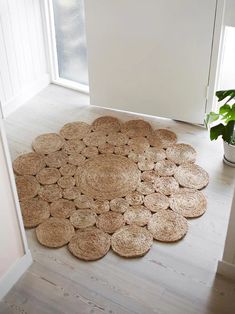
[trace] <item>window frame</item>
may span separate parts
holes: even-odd
[[[89,95],[89,85],[82,84],[75,82],[71,80],[65,79],[59,76],[58,59],[57,52],[56,37],[55,26],[54,15],[53,4],[52,0],[44,0],[42,3],[42,8],[43,24],[45,36],[45,41],[47,49],[46,53],[48,62],[48,66],[50,74],[51,79],[51,83],[75,90]]]

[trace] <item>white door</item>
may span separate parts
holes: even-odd
[[[202,123],[205,113],[212,47],[214,25],[217,0],[101,0],[97,1],[85,0],[86,25],[88,54],[89,84],[90,88],[91,104],[106,107],[172,118],[195,123]]]

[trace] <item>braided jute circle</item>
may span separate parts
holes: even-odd
[[[76,138],[81,139],[89,132],[91,128],[90,125],[84,122],[70,122],[72,123],[68,123],[63,126],[60,131],[60,135],[66,139],[74,139]]]
[[[179,166],[175,172],[174,176],[175,178],[181,186],[194,189],[201,189],[205,187],[209,182],[209,178],[208,174],[203,168],[198,165],[189,163],[185,164],[183,164]]]
[[[121,128],[121,132],[126,134],[127,136],[131,138],[141,136],[147,136],[151,134],[152,130],[151,124],[146,121],[139,119],[135,120],[130,120],[122,124]]]
[[[114,252],[121,256],[129,258],[134,257],[143,256],[148,252],[151,247],[153,242],[153,238],[150,232],[144,228],[139,226],[133,225],[125,226],[120,229],[113,234],[111,240],[111,245]]]
[[[43,245],[47,247],[54,248],[61,247],[67,244],[71,239],[75,233],[74,227],[72,225],[69,220],[61,218],[57,218],[51,217],[41,224],[36,228],[36,235],[39,242]]]
[[[157,212],[161,210],[166,209],[169,207],[169,198],[166,196],[160,193],[155,193],[145,196],[144,200],[144,204],[147,208],[153,212]]]
[[[14,172],[18,175],[35,175],[42,169],[46,166],[45,162],[43,158],[43,155],[33,152],[28,153],[24,154],[23,154],[17,157],[13,162],[13,166]]]
[[[107,154],[109,155],[99,155],[96,157],[89,159],[84,162],[82,167],[79,167],[76,177],[77,184],[83,193],[92,197],[96,199],[103,200],[110,200],[117,197],[122,197],[126,195],[130,192],[135,190],[138,185],[140,181],[140,173],[135,163],[131,161],[127,158],[122,156]]]
[[[116,118],[111,116],[102,116],[93,121],[92,125],[92,129],[97,131],[103,131],[107,134],[109,134],[111,132],[116,132],[120,131],[121,125],[120,121]]]
[[[39,193],[40,189],[40,185],[34,176],[31,176],[27,175],[25,176],[20,176],[16,177],[16,184],[19,200],[22,201],[33,198],[34,197]]]
[[[59,135],[56,133],[48,133],[40,135],[34,139],[32,146],[37,153],[44,154],[49,154],[59,150],[63,147],[64,143],[65,143],[63,138]]]
[[[88,146],[93,146],[97,147],[106,143],[106,133],[102,131],[95,131],[86,135],[83,139],[84,143]]]
[[[75,228],[83,229],[84,228],[91,227],[95,225],[97,216],[95,212],[93,210],[89,209],[82,209],[75,211],[70,217],[70,221]]]
[[[65,164],[67,165],[62,166],[59,170],[61,174],[61,175],[66,176],[73,176],[75,173],[77,169],[78,168],[74,165],[70,164]]]
[[[57,168],[50,168],[48,167],[43,169],[36,175],[36,179],[39,180],[37,181],[43,185],[56,183],[59,179],[62,176]]]
[[[45,220],[49,218],[50,215],[49,206],[48,202],[35,198],[21,202],[20,205],[23,219],[24,225],[27,228],[32,228],[37,226]]]
[[[62,189],[56,184],[52,184],[50,185],[46,185],[42,187],[38,193],[41,199],[46,201],[48,202],[52,202],[57,200],[61,198],[62,198]]]
[[[79,153],[85,148],[85,144],[84,143],[81,139],[77,138],[73,138],[75,139],[67,140],[65,143],[63,149],[66,154],[70,154]]]
[[[173,162],[169,160],[160,160],[162,161],[158,161],[155,165],[155,170],[157,175],[160,176],[170,176],[174,175],[175,171],[177,168],[176,164]]]
[[[51,153],[46,156],[45,157],[45,161],[47,166],[53,168],[59,168],[66,164],[67,164],[68,160],[68,155],[63,151],[57,151],[52,153]]]
[[[177,164],[181,164],[189,162],[194,163],[196,160],[196,152],[194,148],[190,145],[189,144],[179,143],[167,148],[166,153],[167,158]]]
[[[188,226],[187,219],[185,218],[181,215],[171,210],[161,210],[154,214],[148,223],[148,229],[156,240],[164,242],[174,242],[179,240],[184,237],[188,230]]]
[[[201,191],[195,190],[194,189],[182,188],[179,192],[171,195],[169,199],[170,204],[170,208],[174,211],[182,215],[187,218],[193,218],[198,217],[204,214],[207,208],[207,203],[206,199],[204,195]]]
[[[177,140],[177,137],[175,133],[174,132],[167,129],[156,129],[150,134],[148,138],[150,145],[159,148],[166,148],[171,146],[175,144]]]
[[[123,213],[129,208],[129,204],[126,199],[122,198],[116,198],[110,201],[110,209],[115,212]]]
[[[51,216],[59,218],[69,218],[76,209],[74,202],[70,200],[62,199],[60,199],[55,201],[50,204],[50,212]]]
[[[167,195],[167,196],[177,192],[179,189],[179,185],[177,181],[172,177],[157,177],[155,180],[154,185],[156,192],[163,193],[161,194]]]
[[[113,234],[111,233],[113,233],[125,224],[124,219],[122,214],[117,212],[112,211],[108,211],[99,215],[96,221],[96,226],[100,229],[107,233]]]
[[[107,143],[117,146],[115,147],[117,147],[125,145],[128,143],[129,139],[127,135],[119,132],[118,133],[114,132],[116,133],[112,133],[108,134],[107,139],[106,137]]]
[[[145,226],[148,222],[150,219],[152,215],[150,211],[145,207],[143,205],[139,205],[137,206],[133,206],[128,209],[124,214],[124,219],[126,224],[132,225]]]
[[[99,229],[95,227],[90,227],[92,228],[79,229],[70,241],[68,247],[70,252],[76,257],[83,260],[90,261],[98,260],[107,254],[110,248],[110,236],[106,233]]]

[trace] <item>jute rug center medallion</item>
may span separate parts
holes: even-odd
[[[130,160],[126,157],[109,154],[103,155],[98,155],[84,162],[83,166],[78,169],[76,176],[76,182],[81,192],[96,199],[101,200],[111,200],[117,197],[124,197],[129,193],[135,190],[139,184],[140,180],[140,172],[137,166],[134,162]]]
[[[36,236],[40,244],[50,248],[56,248],[67,245],[70,252],[79,259],[90,261],[99,259],[105,256],[111,248],[117,254],[127,258],[143,256],[150,250],[154,240],[164,242],[174,242],[183,239],[188,230],[188,219],[200,217],[205,213],[207,206],[206,198],[201,190],[207,186],[209,179],[207,172],[200,166],[196,164],[196,151],[190,144],[182,143],[177,143],[177,135],[170,129],[153,129],[150,123],[144,120],[140,119],[123,122],[113,116],[103,116],[98,118],[91,124],[78,121],[65,124],[58,133],[47,133],[38,136],[32,143],[33,151],[17,157],[13,164],[13,168],[16,175],[16,184],[25,228],[35,228]]]

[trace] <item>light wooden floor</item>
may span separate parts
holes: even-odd
[[[219,314],[235,313],[235,283],[215,275],[218,260],[222,257],[223,248],[233,191],[235,175],[235,170],[223,164],[222,159],[222,143],[210,143],[206,129],[165,119],[159,119],[152,117],[144,117],[156,127],[170,127],[178,134],[179,140],[192,144],[198,152],[198,163],[208,171],[210,176],[210,183],[205,192],[208,199],[208,210],[204,216],[198,219],[189,221],[190,227],[187,236],[177,244],[163,244],[155,242],[149,253],[142,258],[130,260],[122,259],[110,251],[102,260],[88,263],[80,261],[70,255],[66,247],[56,250],[48,249],[38,244],[33,230],[27,232],[27,236],[34,261],[32,266],[0,304],[0,313],[28,313],[32,314],[57,313],[131,313],[192,314],[217,313]],[[6,122],[6,126],[12,158],[14,159],[18,154],[29,151],[31,143],[34,137],[42,133],[50,131],[58,131],[63,124],[70,121],[81,120],[89,122],[101,115],[111,114],[125,120],[134,117],[129,114],[88,106],[89,97],[59,87],[51,85],[8,118]]]

